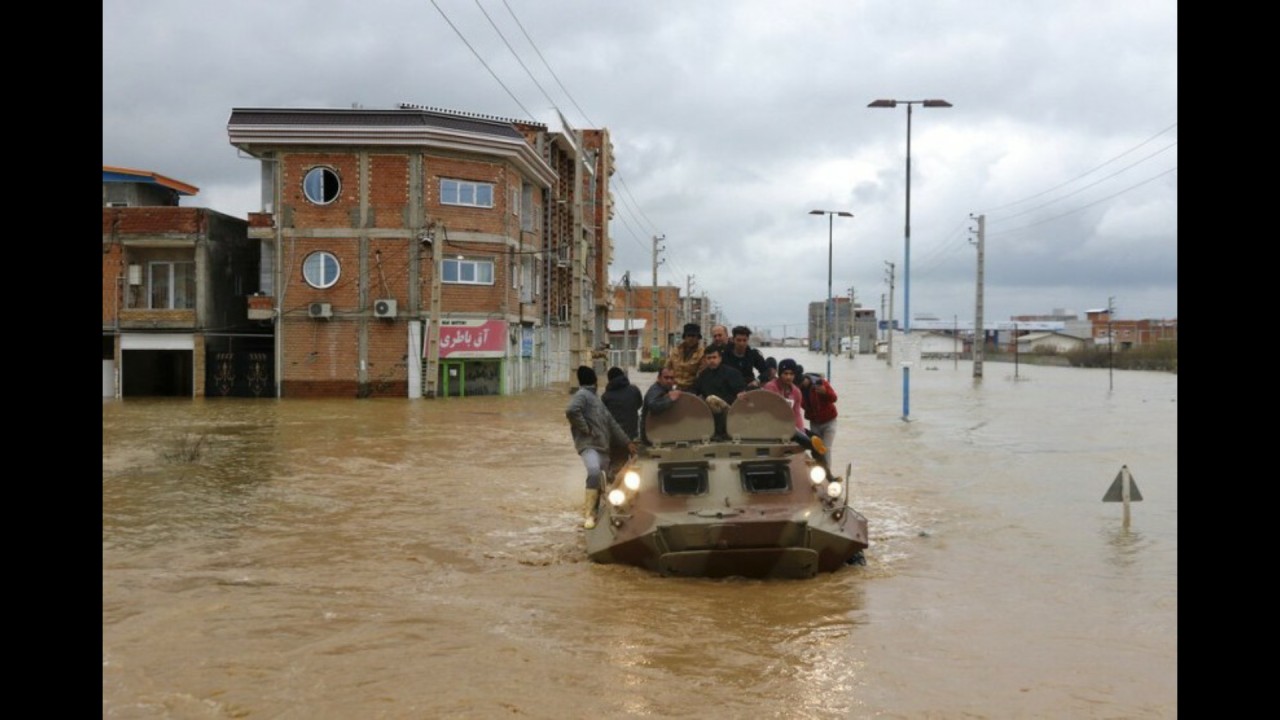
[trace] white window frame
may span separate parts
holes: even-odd
[[[482,260],[462,258],[454,259],[443,259],[441,280],[444,284],[477,285],[494,285],[495,268],[493,260]],[[487,272],[487,280],[482,278]],[[450,279],[451,274],[454,279]]]
[[[440,202],[444,205],[449,205],[488,208],[493,208],[494,184],[445,178],[440,178]]]
[[[151,261],[148,265],[147,303],[149,309],[194,309],[196,304],[195,261]],[[179,284],[178,265],[189,271],[191,283],[190,291],[186,298],[188,303],[180,307],[176,304],[176,295]],[[163,305],[156,306],[154,295],[158,279],[163,281],[165,285],[164,289],[166,297]]]
[[[304,281],[313,288],[320,289],[326,289],[334,286],[338,281],[342,273],[341,263],[336,255],[328,251],[320,250],[308,254],[304,259],[302,265],[302,272]],[[332,261],[333,267],[333,277],[326,283],[324,275],[326,269],[324,263],[325,258]],[[308,268],[314,259],[321,263],[318,269],[322,275],[318,278],[313,278]]]
[[[340,197],[342,190],[342,181],[340,176],[334,168],[327,166],[316,166],[309,169],[304,175],[302,183],[303,193],[308,202],[321,206],[332,204]],[[313,184],[317,173],[320,173],[321,181],[319,189],[321,196],[317,198],[313,198],[308,186]],[[325,179],[325,175],[332,176],[335,186],[332,197],[326,199],[323,194],[328,183]]]

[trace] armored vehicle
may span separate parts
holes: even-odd
[[[794,416],[785,398],[766,390],[752,390],[727,408],[722,432],[717,434],[712,410],[702,398],[683,393],[666,412],[646,416],[646,443],[610,480],[603,490],[595,527],[585,531],[588,556],[595,562],[631,564],[670,576],[724,577],[729,576],[804,578],[835,570],[856,560],[868,545],[867,519],[850,506],[845,479],[834,476],[794,441]]]

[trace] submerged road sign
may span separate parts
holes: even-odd
[[[1142,501],[1142,496],[1127,467],[1123,465],[1104,497],[1102,502],[1133,502]]]

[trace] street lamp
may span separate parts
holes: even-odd
[[[868,107],[877,108],[894,108],[900,104],[905,104],[907,108],[906,175],[906,197],[904,235],[904,334],[909,336],[911,321],[909,300],[910,296],[910,206],[911,168],[910,150],[911,144],[911,128],[912,106],[918,104],[924,107],[953,107],[950,102],[940,99],[911,100],[879,99],[869,103]],[[909,364],[903,363],[903,421],[909,420]],[[891,326],[889,332],[893,331]]]
[[[835,216],[848,217],[853,217],[852,213],[845,211],[813,210],[808,213],[814,215],[827,215],[829,220],[828,284],[828,291],[826,299],[825,315],[824,342],[827,363],[826,372],[826,379],[831,380],[831,328],[833,323],[832,316],[833,301],[832,296],[832,275],[833,221]]]

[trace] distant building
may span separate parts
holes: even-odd
[[[1177,342],[1177,319],[1154,319],[1126,320],[1112,318],[1109,309],[1103,308],[1087,311],[1086,315],[1090,323],[1092,339],[1095,345],[1104,346],[1114,342],[1116,349],[1121,350],[1158,342]]]
[[[1053,332],[1032,332],[1021,336],[1016,339],[1017,352],[1022,353],[1049,352],[1061,354],[1078,351],[1087,346],[1088,340],[1063,333]]]
[[[825,300],[808,303],[808,317],[809,349],[818,352],[825,352],[828,346],[833,353],[839,353],[844,345],[841,338],[859,337],[859,345],[854,351],[859,354],[874,352],[877,335],[877,321],[874,309],[854,305],[848,297],[837,296],[832,298],[830,325],[828,329],[827,307]]]
[[[625,368],[635,368],[650,360],[651,352],[646,346],[646,339],[651,334],[647,332],[647,319],[643,318],[617,319],[612,317],[608,321],[608,341],[609,351],[607,361],[607,365]]]
[[[153,172],[103,165],[103,304],[103,397],[158,396],[186,397],[273,394],[270,362],[271,332],[246,316],[246,297],[258,291],[259,263],[257,243],[248,238],[246,221],[205,208],[179,207],[180,198],[196,195],[198,188]]]
[[[685,300],[681,296],[679,287],[671,285],[659,285],[656,289],[650,284],[631,283],[629,288],[620,283],[613,285],[611,295],[612,302],[609,312],[609,320],[611,327],[615,321],[623,321],[629,316],[635,321],[644,321],[645,331],[639,340],[647,358],[656,350],[661,354],[667,353],[672,346],[680,342],[683,326],[687,322],[701,322],[697,313],[692,320],[687,319]],[[709,326],[703,325],[702,329],[704,338],[709,338]]]

